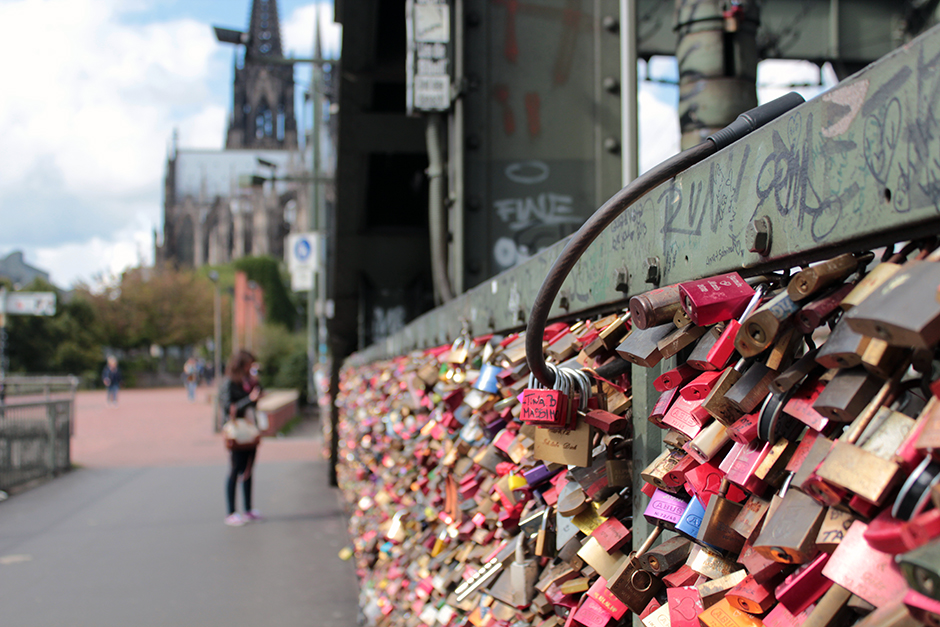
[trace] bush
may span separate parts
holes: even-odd
[[[291,333],[279,324],[266,324],[262,327],[260,346],[256,356],[261,366],[261,380],[263,387],[297,389],[300,393],[302,403],[306,403],[307,393],[307,370],[306,337],[305,333]]]

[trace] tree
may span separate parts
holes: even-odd
[[[128,349],[156,344],[160,346],[191,346],[211,337],[213,328],[213,301],[214,287],[208,279],[190,271],[181,271],[167,267],[159,269],[139,268],[126,271],[122,276],[120,284],[90,297],[97,315],[105,341],[109,346]]]
[[[74,292],[69,298],[51,284],[41,279],[36,279],[22,291],[55,291],[58,297],[55,316],[9,316],[7,352],[11,371],[34,374],[80,374],[95,370],[102,358],[101,345],[102,339],[99,333],[94,309],[82,292]]]

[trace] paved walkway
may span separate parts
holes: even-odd
[[[297,436],[264,440],[254,475],[255,506],[265,514],[265,521],[234,529],[222,525],[227,458],[220,437],[211,431],[211,407],[202,388],[197,403],[188,403],[183,388],[170,390],[122,391],[117,408],[106,406],[104,392],[79,393],[72,455],[78,470],[0,502],[0,624],[12,626],[141,627],[254,625],[352,627],[357,623],[357,587],[352,565],[336,556],[349,541],[337,490],[329,488],[318,428],[308,426]]]

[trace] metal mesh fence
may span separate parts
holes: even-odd
[[[0,490],[7,490],[27,482],[66,471],[70,468],[70,432],[73,400],[68,399],[43,402],[7,403],[0,406]]]

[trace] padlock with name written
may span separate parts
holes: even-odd
[[[699,280],[686,282],[679,285],[682,307],[695,325],[706,326],[738,317],[754,295],[754,290],[737,272],[726,274]]]

